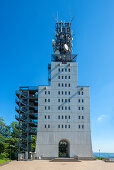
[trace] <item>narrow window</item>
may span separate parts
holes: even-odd
[[[68,99],[68,102],[70,102],[70,99]]]
[[[65,87],[67,87],[67,84],[65,82]]]
[[[48,102],[50,102],[50,99],[48,99]]]
[[[82,94],[83,96],[83,92],[82,90]]]
[[[62,127],[63,129],[63,124]]]
[[[63,98],[62,101],[63,102],[64,102]]]
[[[62,69],[62,73],[64,71],[63,67]]]
[[[62,105],[62,109],[63,111],[63,107]]]
[[[62,94],[63,96],[63,92],[62,90]]]
[[[63,116],[62,114],[62,118],[63,120]]]
[[[70,125],[68,125],[68,128],[70,128]]]
[[[78,110],[80,110],[80,107],[78,107]]]
[[[58,76],[58,79],[60,79],[60,76]]]
[[[70,69],[67,70],[70,72]]]
[[[70,83],[69,86],[70,88]]]
[[[78,116],[78,119],[80,119],[80,116]]]
[[[80,129],[80,125],[78,125],[79,130]]]
[[[48,91],[49,96],[50,95],[50,91]]]
[[[48,99],[45,99],[45,103],[47,100]]]
[[[65,67],[65,72],[67,72],[67,69]]]
[[[70,115],[69,118],[70,120]]]
[[[60,72],[60,68],[59,67],[58,72]]]
[[[84,102],[83,98],[82,100],[82,104]]]
[[[62,80],[64,78],[62,75]]]
[[[46,129],[46,124],[45,127]]]
[[[67,99],[65,99],[65,102],[67,102]]]
[[[65,128],[67,128],[67,125],[65,125]]]
[[[67,79],[67,76],[65,76],[65,79]]]
[[[63,82],[62,84],[62,88],[64,86]]]
[[[78,99],[79,104],[80,103],[80,99]]]
[[[50,119],[50,115],[48,115],[48,119]]]
[[[58,99],[58,102],[60,102],[60,99]]]
[[[58,125],[58,128],[60,128],[60,125]]]
[[[70,96],[70,91],[68,93]]]
[[[46,107],[45,105],[45,109],[46,111]]]
[[[59,105],[58,110],[60,110],[60,106]]]
[[[69,78],[70,80],[70,75]]]
[[[65,91],[65,95],[67,95],[67,91]]]
[[[69,105],[69,110],[71,110],[70,106]]]
[[[45,96],[47,92],[45,90]]]
[[[60,91],[58,91],[58,95],[60,95]]]
[[[67,119],[67,116],[65,116],[65,119]]]
[[[60,119],[60,115],[58,115],[58,119]]]
[[[82,119],[84,119],[84,116],[82,116]]]
[[[48,128],[50,128],[50,125],[48,125]]]
[[[48,106],[48,110],[50,110],[50,106]]]
[[[46,120],[46,116],[45,114],[45,118]]]
[[[78,95],[80,95],[80,91],[78,91]]]
[[[58,83],[58,87],[60,87],[60,83]]]
[[[84,125],[82,125],[82,129],[84,129]]]
[[[67,106],[65,106],[65,110],[67,110]]]
[[[84,110],[84,107],[82,107],[82,110]]]

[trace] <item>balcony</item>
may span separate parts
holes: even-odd
[[[37,127],[38,122],[34,120],[30,120],[29,123],[30,126],[33,127]]]
[[[30,112],[29,115],[30,118],[33,119],[37,119],[38,117],[38,113],[34,113]]]

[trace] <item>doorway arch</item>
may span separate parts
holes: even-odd
[[[68,140],[64,139],[63,139],[59,141],[58,150],[58,156],[61,157],[69,157],[70,146]]]

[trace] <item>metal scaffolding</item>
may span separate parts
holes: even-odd
[[[17,105],[15,109],[18,114],[15,115],[16,120],[20,121],[19,122],[19,125],[15,127],[19,129],[19,138],[18,153],[29,153],[33,151],[31,147],[32,142],[32,135],[36,135],[37,134],[37,130],[38,108],[38,87],[19,87],[19,90],[15,92],[17,97],[16,99],[16,103]]]

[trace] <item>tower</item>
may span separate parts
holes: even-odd
[[[56,157],[73,157],[77,156],[81,158],[85,158],[87,159],[92,158],[91,131],[90,133],[90,91],[89,86],[78,86],[78,80],[76,56],[78,55],[72,54],[72,35],[71,22],[67,22],[63,21],[59,22],[57,21],[56,25],[56,29],[55,38],[52,42],[54,53],[51,57],[51,64],[48,65],[48,75],[49,85],[38,86],[38,125],[36,147],[36,158],[40,157],[43,159],[48,159]]]

